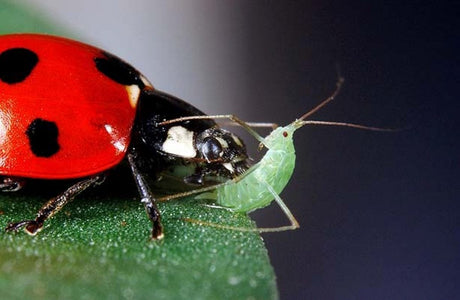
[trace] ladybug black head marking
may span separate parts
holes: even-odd
[[[31,150],[33,154],[39,157],[50,157],[59,151],[60,147],[57,140],[58,138],[58,128],[55,122],[49,121],[39,118],[32,120],[25,132],[29,140]]]
[[[32,51],[28,49],[22,48],[11,48],[0,53],[0,80],[4,82],[9,84],[13,84],[21,82],[25,80],[30,74],[38,62],[38,58],[37,54]]]

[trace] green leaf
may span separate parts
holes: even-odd
[[[142,206],[132,193],[105,192],[100,190],[96,195],[86,193],[68,205],[58,214],[46,223],[45,228],[37,236],[31,237],[22,232],[14,233],[0,232],[0,289],[2,298],[9,299],[95,299],[107,298],[122,299],[274,299],[278,297],[274,273],[262,240],[258,234],[231,230],[224,230],[185,222],[182,218],[191,218],[239,227],[255,226],[245,214],[236,214],[225,210],[206,207],[193,199],[184,199],[160,204],[166,236],[161,242],[149,241],[149,236],[151,225]],[[8,222],[32,218],[47,198],[59,192],[46,184],[40,185],[23,193],[0,194],[0,227],[4,228]],[[23,32],[42,32],[60,34],[58,27],[40,18],[40,15],[10,2],[0,0],[0,33]],[[108,190],[112,189],[115,184],[108,182]],[[118,190],[126,189],[122,183]],[[133,186],[127,186],[127,190],[133,190]]]
[[[217,229],[184,222],[182,218],[189,217],[218,223],[244,227],[252,226],[246,215],[232,213],[224,210],[206,207],[192,200],[182,200],[161,204],[166,237],[160,242],[149,241],[150,225],[142,205],[133,199],[95,198],[76,199],[46,224],[44,230],[34,237],[28,236],[24,232],[0,234],[0,288],[2,296],[10,299],[30,297],[46,299],[55,298],[94,299],[98,298],[173,299],[216,299],[221,298],[240,299],[245,298],[272,299],[277,297],[274,274],[262,241],[258,234]],[[0,198],[1,226],[6,226],[7,221],[29,219],[46,199],[22,195],[12,194]]]

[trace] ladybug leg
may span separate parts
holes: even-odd
[[[63,206],[71,201],[75,197],[82,192],[88,188],[95,185],[102,183],[104,176],[102,175],[98,175],[93,177],[85,179],[74,184],[61,194],[54,198],[50,200],[38,211],[37,216],[34,220],[25,220],[18,222],[13,223],[9,223],[5,229],[5,231],[16,231],[23,227],[28,234],[32,235],[36,235],[43,227],[44,222],[55,214],[62,209]]]
[[[14,192],[18,191],[24,186],[25,182],[24,180],[17,178],[7,177],[3,177],[5,178],[0,179],[0,191],[3,192]]]
[[[141,197],[141,201],[144,205],[148,216],[152,224],[152,229],[151,238],[154,240],[159,240],[164,237],[163,232],[163,227],[161,223],[161,215],[156,203],[156,199],[151,192],[147,182],[144,176],[140,171],[136,163],[136,156],[135,149],[132,149],[127,155],[128,161],[132,171],[139,193]]]

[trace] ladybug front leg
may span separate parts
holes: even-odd
[[[58,196],[48,201],[39,211],[35,220],[25,220],[8,224],[4,231],[16,231],[23,227],[28,234],[33,235],[37,234],[42,228],[45,221],[61,210],[63,206],[71,201],[75,197],[82,192],[88,188],[94,185],[99,184],[103,181],[104,177],[103,175],[98,175],[93,177],[82,180],[73,185],[64,192]]]
[[[156,199],[151,192],[147,182],[143,174],[139,170],[138,166],[136,162],[137,155],[133,147],[127,155],[128,161],[132,171],[139,193],[141,197],[141,201],[144,205],[148,216],[152,224],[152,229],[151,238],[154,240],[158,240],[164,238],[163,231],[163,227],[161,223],[161,215],[156,203]]]

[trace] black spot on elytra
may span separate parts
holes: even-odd
[[[141,79],[140,74],[137,70],[130,65],[123,61],[119,58],[109,53],[103,52],[104,57],[98,57],[94,58],[95,63],[98,70],[105,75],[118,83],[125,85],[130,85],[137,84],[142,90],[145,86]]]
[[[59,151],[60,147],[57,140],[58,138],[58,128],[55,122],[49,121],[43,119],[37,118],[30,123],[26,131],[26,134],[28,137],[31,149],[34,154],[39,157],[50,157]]]
[[[37,54],[32,51],[28,49],[22,48],[11,48],[0,53],[0,80],[6,83],[11,84],[18,83],[23,81],[27,78],[34,68],[38,62],[38,58]]]

